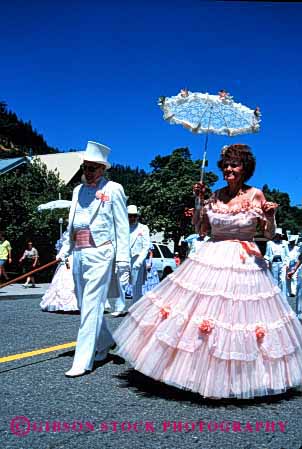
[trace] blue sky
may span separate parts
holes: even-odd
[[[233,95],[234,99],[252,108],[259,104],[262,112],[262,127],[260,133],[232,138],[210,135],[209,140],[209,169],[219,174],[216,164],[221,147],[230,142],[246,142],[252,146],[257,159],[257,169],[251,183],[261,188],[265,184],[289,193],[293,205],[302,203],[301,84],[302,3],[210,1],[192,0],[117,1],[87,0],[68,2],[52,0],[26,2],[15,0],[1,5],[1,47],[0,98],[24,120],[31,120],[34,128],[43,135],[49,144],[65,151],[71,148],[84,149],[88,139],[108,144],[112,149],[111,162],[149,169],[149,163],[157,154],[166,155],[176,148],[188,145],[194,159],[202,157],[204,136],[191,134],[180,126],[173,126],[164,121],[156,100],[160,95],[175,96],[184,85],[190,90],[216,94],[219,89],[224,88]],[[220,180],[215,187],[223,185]]]

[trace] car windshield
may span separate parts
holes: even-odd
[[[162,253],[165,259],[166,258],[173,258],[173,254],[172,253],[168,247],[164,245],[159,245]]]
[[[160,258],[162,257],[156,245],[152,245],[154,246],[153,250],[152,248],[153,258]]]

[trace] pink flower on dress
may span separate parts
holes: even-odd
[[[167,319],[170,313],[171,309],[168,305],[167,307],[162,307],[160,310],[160,314],[163,319]]]
[[[199,325],[198,327],[201,333],[209,334],[212,330],[214,327],[214,325],[212,321],[210,320],[203,320]]]
[[[99,190],[98,192],[97,190],[95,197],[96,195],[96,198],[100,200],[102,202],[109,201],[109,196],[104,194],[103,192]]]
[[[256,336],[258,340],[259,340],[263,339],[266,334],[266,331],[264,327],[260,325],[258,325],[255,330]]]
[[[246,211],[250,210],[252,205],[250,200],[248,199],[243,199],[241,203],[242,210]]]

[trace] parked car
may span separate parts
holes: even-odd
[[[153,257],[152,261],[158,273],[160,279],[162,279],[164,275],[168,274],[174,271],[177,267],[174,259],[174,255],[166,244],[152,242],[153,248],[154,246],[153,253]]]

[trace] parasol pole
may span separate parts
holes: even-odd
[[[205,172],[206,160],[207,150],[208,144],[209,130],[211,118],[212,110],[213,110],[213,106],[211,106],[210,111],[207,130],[205,141],[201,170],[200,182],[203,183],[204,176]],[[197,209],[201,209],[201,202],[199,196],[196,196],[195,199],[195,208]]]
[[[33,270],[18,277],[0,285],[0,289],[16,282],[34,274],[49,267],[54,265],[60,262],[60,260],[54,260],[40,267]]]
[[[209,117],[207,130],[206,135],[204,148],[203,159],[201,169],[201,177],[200,182],[203,182],[204,175],[205,171],[206,161],[206,157],[208,144],[209,130],[211,119],[211,115],[213,110],[213,106],[210,107],[210,112]]]

